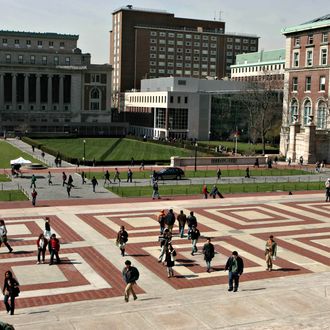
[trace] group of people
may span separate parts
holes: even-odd
[[[205,199],[209,198],[207,197],[209,196],[214,198],[212,199],[215,199],[217,195],[220,198],[224,198],[224,197],[221,193],[216,185],[213,185],[213,186],[210,192],[209,192],[206,184],[204,184],[202,188],[202,193]]]

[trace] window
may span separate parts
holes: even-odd
[[[20,41],[19,43],[19,39],[15,39],[14,43],[16,44],[14,45],[19,45]]]
[[[307,42],[309,45],[313,44],[313,35],[311,34],[309,35],[308,36]]]
[[[290,115],[290,123],[291,123],[295,122],[295,118],[298,114],[298,105],[296,100],[292,100],[290,106],[290,111],[289,109]]]
[[[311,77],[306,77],[305,80],[305,89],[306,93],[308,90],[308,93],[311,89]]]
[[[306,55],[306,66],[312,66],[313,64],[313,51],[311,50],[307,50]]]
[[[168,33],[168,37],[174,38],[173,37],[176,35],[173,33]]]
[[[295,37],[294,40],[294,45],[295,47],[299,47],[300,45],[300,37]]]
[[[194,39],[196,40],[200,40],[200,35],[194,35]]]
[[[159,36],[162,37],[166,37],[166,33],[164,32],[159,32]]]
[[[38,39],[37,44],[38,47],[42,47],[43,43],[40,39],[39,41]]]
[[[47,56],[42,56],[42,64],[45,65],[47,64]]]
[[[11,55],[10,54],[6,54],[6,61],[7,65],[9,63],[11,63]]]
[[[65,57],[65,65],[70,65],[70,57]]]
[[[233,40],[233,38],[227,38],[227,42],[232,42]]]
[[[321,76],[320,78],[319,85],[319,91],[325,91],[326,76],[325,78],[325,76]]]
[[[91,81],[94,83],[100,83],[100,74],[91,74]]]
[[[241,39],[239,38],[235,38],[235,43],[240,43],[241,41]]]
[[[293,77],[292,80],[292,91],[297,91],[298,89],[298,79],[297,77]]]
[[[299,52],[294,52],[293,55],[293,65],[294,67],[298,67],[299,65]]]
[[[49,41],[49,46],[50,48],[54,47],[54,42],[53,41]]]
[[[186,34],[185,37],[187,39],[191,39],[192,37],[192,35],[190,34]]]
[[[318,105],[317,112],[317,128],[324,129],[326,128],[326,108],[326,103],[322,101],[320,101]]]
[[[65,44],[64,42],[60,42],[60,48],[64,48]]]
[[[26,44],[27,46],[31,46],[31,40],[26,40]]]
[[[305,101],[304,107],[303,124],[305,127],[309,122],[309,116],[311,116],[311,103],[308,99],[307,101]]]
[[[2,41],[3,44],[7,44],[7,38],[3,38]]]
[[[183,45],[183,41],[178,40],[177,43],[177,45],[182,46]]]
[[[188,97],[186,95],[184,98],[184,103],[187,104],[188,102]]]
[[[30,55],[30,64],[35,64],[35,55]]]
[[[159,44],[166,44],[166,40],[164,39],[159,39]]]
[[[54,56],[54,65],[59,65],[59,57],[58,56]]]
[[[93,110],[100,110],[101,100],[101,93],[99,89],[97,88],[93,88],[90,93],[90,109]]]
[[[233,46],[229,44],[227,44],[227,49],[233,49]]]
[[[177,103],[181,103],[181,96],[178,96],[177,99]]]
[[[152,36],[157,36],[157,32],[153,31],[151,31],[150,34]]]
[[[173,103],[174,99],[174,97],[172,96],[170,96],[170,103]]]
[[[23,55],[18,55],[18,62],[19,64],[23,64]]]
[[[152,43],[156,43],[156,39],[151,39],[150,42]]]
[[[327,65],[327,48],[321,48],[320,59],[320,65]]]
[[[183,34],[177,34],[177,38],[183,38]]]
[[[324,32],[323,34],[322,32],[322,43],[327,43],[328,41],[328,32]]]

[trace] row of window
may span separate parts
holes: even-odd
[[[47,45],[47,41],[39,40],[36,41],[36,40],[27,39],[23,41],[19,39],[13,39],[3,38],[2,41],[3,46],[13,45],[16,47],[20,47],[20,46],[25,44],[27,48],[28,47],[31,47],[31,45],[35,44],[40,48]],[[65,46],[65,42],[63,41],[56,42],[52,41],[48,41],[48,44],[49,48],[53,48],[55,46],[62,48],[66,47]]]
[[[174,75],[184,75],[189,76],[193,75],[194,77],[198,77],[202,76],[206,77],[207,76],[215,77],[217,75],[215,71],[202,71],[202,72],[195,70],[191,71],[193,70],[169,69],[163,69],[157,68],[159,69],[150,68],[150,73],[153,74],[157,74],[155,73],[161,74]],[[150,78],[156,78],[156,76],[152,75],[150,75]]]
[[[181,46],[185,45],[186,47],[190,47],[195,46],[193,47],[198,47],[202,46],[204,48],[208,48],[208,47],[212,48],[216,48],[218,44],[214,43],[210,43],[202,42],[204,43],[196,42],[192,42],[188,41],[184,42],[179,40],[178,39],[175,43],[174,40],[167,40],[167,43],[165,39],[160,39],[159,38],[158,43],[156,39],[150,39],[150,43],[152,44],[167,45],[174,45]]]
[[[248,67],[237,68],[233,68],[232,71],[234,73],[238,73],[257,72],[265,71],[280,70],[284,70],[284,64],[275,64],[273,65],[264,65]]]
[[[132,102],[137,102],[142,103],[140,102],[147,103],[166,103],[167,101],[167,97],[165,96],[153,96],[149,95],[145,96],[140,96],[141,95],[137,96],[129,96],[129,101]]]
[[[267,76],[263,75],[247,76],[235,77],[231,77],[234,79],[232,80],[241,81],[263,81],[267,80],[276,81],[284,81],[284,74],[272,74]]]
[[[235,42],[236,43],[241,43],[242,40],[243,42],[243,44],[248,44],[248,43],[252,44],[256,44],[257,42],[257,40],[255,39],[245,39],[244,37],[243,41],[241,38],[227,38],[227,43]]]
[[[306,67],[310,67],[314,65],[316,65],[316,60],[313,55],[314,53],[313,49],[307,49],[306,52],[305,61],[305,65]],[[324,48],[320,48],[320,52],[319,59],[318,61],[319,65],[327,65],[328,57],[328,49],[329,48],[325,47]],[[293,57],[292,61],[293,63],[293,67],[299,67],[300,65],[300,51],[298,50],[293,52]]]
[[[226,48],[229,50],[235,49],[236,50],[247,50],[245,51],[250,50],[252,52],[257,51],[257,48],[254,46],[249,46],[251,47],[245,46],[241,47],[241,45],[236,45],[234,46],[230,44],[227,44]]]
[[[177,49],[169,47],[169,48],[160,47],[158,50],[159,54],[158,57],[163,58],[165,58],[165,52],[167,51],[166,58],[170,59],[174,59],[174,54],[171,53],[174,53],[183,54],[183,49],[181,48],[177,48]],[[208,51],[209,50],[204,50],[200,51],[199,49],[195,49],[194,48],[193,53],[191,49],[185,49],[185,54],[193,54],[199,56],[199,54],[206,55],[216,56],[218,51],[214,50]],[[151,45],[150,49],[151,57],[155,58],[156,57],[157,47]],[[164,52],[164,53],[160,53],[160,52]]]
[[[189,67],[200,68],[198,67],[206,68],[210,67],[216,69],[215,60],[211,61],[206,58],[202,58],[202,61],[206,63],[199,64],[199,58],[194,58],[194,61],[198,61],[198,63],[186,62],[178,62],[183,60],[182,59],[182,58],[177,57],[177,61],[176,63],[168,61],[167,62],[163,61],[152,61],[152,60],[149,62],[150,66],[155,66],[166,67],[164,66],[171,67],[180,67],[178,68],[184,67],[191,68]]]
[[[60,57],[56,55],[55,56],[51,56],[41,55],[43,56],[30,55],[28,59],[25,55],[18,55],[17,58],[17,62],[15,63],[21,64],[25,64],[29,63],[30,64],[36,64],[37,59],[39,64],[40,62],[43,66],[44,65],[50,64],[59,65],[60,63]],[[5,57],[5,63],[9,64],[14,63],[13,59],[11,54],[6,54]],[[60,64],[65,65],[70,65],[71,60],[69,56],[68,56],[64,58],[64,62]]]
[[[214,41],[218,40],[216,36],[212,36],[196,34],[192,35],[193,34],[187,34],[168,32],[164,32],[162,31],[157,33],[156,31],[151,31],[150,34],[153,37],[157,37],[157,36],[162,37],[173,38],[182,39],[191,40],[191,39],[198,40],[203,40],[207,41],[209,40]]]
[[[301,122],[302,125],[305,126],[309,123],[309,119],[312,114],[312,110],[311,101],[308,99],[304,101],[302,108],[300,113],[297,100],[293,99],[290,103],[289,113],[290,117],[290,121],[291,123],[295,122],[297,116],[298,118],[298,122]],[[323,101],[319,101],[317,105],[316,112],[316,127],[321,129],[325,129],[326,128],[327,118],[327,107],[325,102]]]
[[[326,77],[324,76],[320,76],[319,79],[319,91],[320,91],[324,92],[326,89]],[[305,92],[309,92],[311,91],[312,81],[312,77],[308,76],[306,77],[305,78]],[[293,77],[292,80],[291,90],[294,92],[297,92],[298,90],[298,77]]]
[[[300,37],[298,36],[294,38],[294,45],[295,47],[299,47],[301,44],[301,38],[307,38],[307,40],[306,44],[309,45],[313,45],[314,43],[314,36],[313,34],[309,34],[305,37]],[[328,43],[329,38],[328,37],[328,32],[323,32],[321,36],[321,43]]]

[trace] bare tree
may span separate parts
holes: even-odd
[[[240,97],[248,113],[248,121],[250,138],[254,143],[260,138],[263,148],[263,154],[265,154],[266,144],[266,134],[275,128],[277,128],[279,136],[279,131],[281,122],[282,110],[283,87],[280,87],[282,82],[278,80],[274,80],[270,74],[265,73],[259,79],[253,82],[249,82],[245,90]]]

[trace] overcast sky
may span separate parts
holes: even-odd
[[[139,1],[97,0],[90,1],[84,0],[56,0],[52,1],[42,0],[0,0],[1,16],[1,22],[0,29],[7,30],[40,32],[52,32],[72,34],[79,34],[78,46],[82,51],[92,53],[92,63],[109,63],[109,32],[112,28],[112,11],[128,4],[141,8],[160,9],[173,13],[176,17],[197,18],[209,20],[218,19],[221,11],[221,20],[226,21],[226,32],[257,34],[260,38],[260,49],[269,50],[279,48],[284,48],[284,39],[280,32],[283,27],[299,24],[330,13],[330,0],[253,0],[249,1],[245,0],[175,0],[159,1],[143,0]]]

